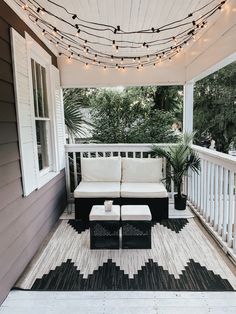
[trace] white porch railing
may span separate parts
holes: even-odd
[[[132,158],[147,158],[151,157],[149,153],[152,147],[152,144],[69,144],[65,145],[66,157],[66,176],[68,199],[73,200],[73,192],[75,188],[79,183],[81,174],[80,169],[80,159],[83,157],[103,157],[118,156]],[[173,197],[174,191],[174,186],[173,182],[169,182],[169,188],[170,196]],[[166,174],[166,163],[163,159],[163,178]],[[169,145],[170,144],[156,144],[162,147]]]
[[[204,148],[199,146],[193,145],[193,149],[198,153],[201,159],[201,170],[199,174],[190,172],[187,181],[187,190],[188,198],[192,207],[204,224],[211,232],[221,244],[226,251],[236,260],[236,194],[235,190],[236,184],[236,157]]]

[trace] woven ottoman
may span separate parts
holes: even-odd
[[[121,207],[121,213],[122,235],[122,249],[151,249],[151,224],[152,216],[148,205],[125,205]]]
[[[120,220],[120,205],[112,205],[112,211],[106,213],[104,205],[96,205],[93,206],[89,216],[90,224],[90,249],[119,249],[119,242]]]

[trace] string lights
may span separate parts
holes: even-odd
[[[45,0],[49,3],[64,12],[64,14],[57,15],[40,5],[39,0],[14,0],[22,9],[29,18],[40,30],[42,34],[48,41],[56,46],[59,51],[60,56],[65,55],[69,60],[73,59],[84,64],[87,69],[89,65],[101,67],[105,70],[111,68],[124,70],[128,68],[133,68],[139,70],[147,66],[155,66],[164,61],[172,61],[174,57],[182,51],[185,46],[189,45],[189,42],[195,40],[201,30],[207,27],[208,21],[213,15],[222,10],[227,0],[222,1],[216,0],[211,0],[205,5],[188,14],[186,17],[158,27],[153,26],[149,29],[141,29],[129,31],[125,30],[119,25],[116,26],[89,21],[80,18],[78,13],[70,12],[64,7],[51,0]],[[130,41],[130,34],[145,34],[146,42]],[[57,27],[48,21],[53,19],[60,21],[61,28]],[[111,31],[113,39],[109,36],[104,35]],[[146,40],[149,38],[148,34],[152,34],[152,40]],[[165,35],[171,33],[169,32],[173,32],[173,36]],[[68,18],[61,18],[65,15],[65,11]],[[136,55],[140,50],[142,54]],[[118,35],[122,35],[122,41]],[[111,52],[107,53],[110,47]],[[135,51],[133,55],[131,51]]]

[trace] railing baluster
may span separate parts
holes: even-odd
[[[215,168],[213,163],[211,163],[211,172],[210,189],[210,223],[213,227],[214,223],[214,209],[215,211],[214,206],[214,182]]]
[[[206,221],[209,222],[210,216],[210,182],[211,170],[211,166],[210,162],[207,162],[207,187],[206,192],[207,190],[206,194],[207,202],[206,217]]]
[[[71,175],[69,163],[69,153],[65,153],[66,169],[65,168],[66,172],[66,181],[67,195],[68,201],[70,198],[71,190],[70,175]]]
[[[207,192],[208,194],[207,187],[207,172],[208,170],[207,169],[208,163],[205,159],[204,162],[204,202],[203,215],[206,220],[207,214]]]
[[[78,184],[77,168],[77,165],[76,154],[77,153],[73,152],[73,163],[74,179],[74,186],[75,184],[74,188],[76,188]]]
[[[174,182],[171,178],[171,198],[174,199]],[[173,172],[173,168],[171,166],[171,172]]]
[[[214,230],[217,230],[218,228],[218,220],[219,216],[218,212],[219,206],[219,188],[218,190],[219,182],[219,178],[218,176],[219,168],[217,164],[215,167],[215,173],[214,190],[214,205],[215,209],[214,214]]]
[[[233,211],[234,207],[233,209],[234,193],[234,172],[230,171],[229,180],[229,196],[228,200],[229,202],[228,206],[229,210],[228,217],[228,235],[227,239],[228,245],[230,248],[232,245],[232,241],[233,217],[234,212]]]
[[[194,182],[195,184],[194,179],[194,173],[195,172],[191,171],[191,175],[192,189],[192,201],[194,205],[195,203],[195,191],[194,188],[195,190]]]
[[[223,167],[221,165],[219,175],[219,205],[218,222],[218,234],[221,235],[222,235],[223,219],[223,175],[224,175],[223,171]]]
[[[223,191],[223,209],[224,207],[223,216],[223,226],[222,235],[223,241],[226,241],[227,237],[227,232],[228,214],[228,170],[224,168],[224,174]]]
[[[201,176],[200,172],[198,173],[197,174],[197,205],[198,211],[200,211],[201,203],[200,204],[201,200]]]
[[[200,213],[203,214],[204,204],[204,192],[205,194],[204,185],[204,160],[201,159],[201,173],[200,171],[201,177],[201,187],[200,198],[201,196],[200,205]]]

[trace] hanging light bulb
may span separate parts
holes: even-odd
[[[106,71],[107,67],[105,65],[104,67],[104,71]]]
[[[23,3],[21,7],[22,7],[23,10],[27,10],[28,6],[28,4],[27,3]]]
[[[45,29],[43,29],[42,33],[43,37],[46,33]]]
[[[150,59],[149,55],[147,55],[147,56],[147,60],[149,63]]]
[[[71,45],[68,45],[67,50],[69,51],[71,47]]]
[[[115,40],[113,40],[113,42],[112,47],[115,48],[116,47],[115,42]]]
[[[116,46],[116,53],[118,53],[119,48],[120,47]]]
[[[118,69],[118,64],[116,64],[116,69]]]
[[[115,61],[114,60],[113,54],[111,57],[111,62]]]
[[[96,61],[97,59],[97,55],[96,53],[94,58],[95,58]]]
[[[134,57],[133,60],[134,63],[136,61],[136,57]]]
[[[57,32],[57,28],[55,26],[53,29],[53,35],[56,36]]]
[[[121,64],[123,64],[123,58],[121,58]]]

